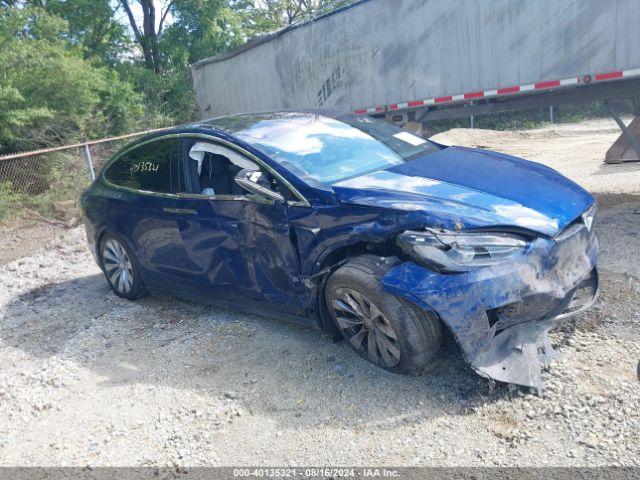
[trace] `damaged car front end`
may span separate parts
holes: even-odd
[[[390,270],[381,280],[385,289],[397,295],[404,296],[424,308],[434,310],[451,331],[459,345],[467,362],[480,375],[503,382],[541,388],[540,366],[549,362],[555,355],[547,333],[566,319],[587,309],[595,300],[598,289],[598,275],[596,266],[598,243],[593,224],[594,206],[589,211],[553,238],[538,238],[528,241],[524,238],[501,233],[404,232],[397,240],[417,261],[404,263]]]
[[[407,300],[438,317],[452,333],[469,365],[480,375],[499,381],[541,389],[540,367],[556,356],[547,334],[568,318],[584,311],[595,301],[598,290],[597,256],[598,242],[595,232],[596,205],[594,198],[580,187],[549,168],[503,154],[457,147],[448,147],[421,159],[334,185],[334,190],[343,202],[386,208],[406,212],[406,224],[420,225],[395,234],[395,242],[404,260],[379,279],[384,290]]]

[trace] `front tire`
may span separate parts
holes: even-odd
[[[408,301],[383,291],[379,281],[374,274],[379,264],[380,257],[372,255],[362,255],[351,260],[334,272],[328,279],[325,290],[326,304],[337,327],[343,336],[362,357],[387,370],[398,373],[415,373],[421,371],[431,362],[441,343],[441,328],[439,320],[431,314],[417,307]]]
[[[144,284],[140,275],[138,266],[134,256],[126,246],[121,241],[111,234],[106,234],[102,239],[100,245],[100,256],[102,269],[109,284],[114,293],[118,296],[130,300],[134,300],[145,296],[147,292]]]

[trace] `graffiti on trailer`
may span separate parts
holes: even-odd
[[[341,86],[341,70],[339,66],[334,69],[334,70],[328,78],[324,81],[322,86],[317,95],[318,99],[317,104],[320,107],[322,107],[326,101],[332,94],[335,90]]]

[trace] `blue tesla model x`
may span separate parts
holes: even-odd
[[[588,192],[550,168],[511,156],[479,149],[442,146],[370,117],[334,111],[306,110],[234,115],[155,133],[125,147],[110,160],[82,198],[88,242],[114,294],[132,300],[152,292],[207,301],[306,323],[344,337],[363,358],[393,372],[418,372],[437,355],[443,329],[450,330],[467,362],[480,375],[505,382],[540,387],[540,366],[555,355],[546,333],[567,318],[586,309],[596,297],[598,285],[596,265],[598,244],[594,229],[595,201]]]

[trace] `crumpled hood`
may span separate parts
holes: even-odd
[[[496,152],[460,147],[447,147],[436,153],[387,169],[344,181],[333,185],[333,190],[340,201],[346,203],[423,212],[429,225],[440,225],[446,228],[472,228],[498,226],[526,228],[552,237],[594,204],[594,199],[587,191],[554,170],[543,165]]]

